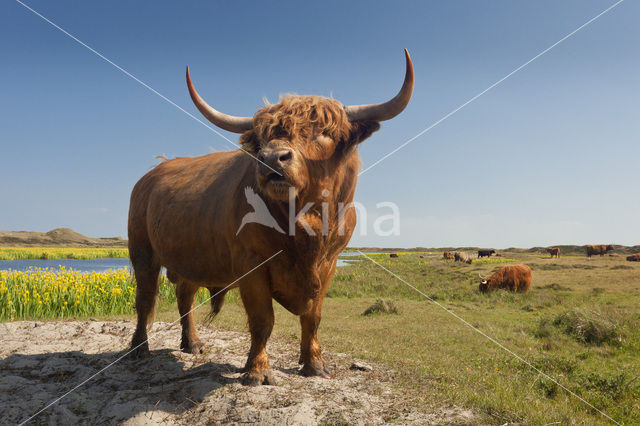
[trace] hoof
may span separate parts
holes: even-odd
[[[180,347],[182,352],[196,355],[204,353],[204,344],[199,340],[193,340],[189,342],[184,340],[182,340]]]
[[[246,386],[272,385],[276,385],[276,382],[270,369],[262,372],[251,371],[243,374],[242,377],[241,383]]]
[[[126,359],[131,360],[135,360],[147,358],[151,355],[150,354],[148,343],[146,341],[142,344],[138,343],[132,343],[130,351],[125,357]]]
[[[332,373],[327,367],[322,364],[313,366],[315,365],[311,364],[304,364],[300,372],[301,375],[307,377],[322,377],[328,379],[332,377]]]

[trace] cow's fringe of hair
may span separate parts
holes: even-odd
[[[147,330],[150,330],[155,320],[156,310],[158,302],[158,296],[156,295],[155,299],[154,297],[152,308],[150,313],[147,318],[147,322],[146,326]]]
[[[151,310],[148,316],[146,326],[147,330],[150,330],[155,320],[155,318],[157,310],[159,295],[160,277],[160,275],[157,279],[155,295],[154,296],[152,302]]]
[[[279,104],[269,104],[257,112],[254,119],[254,126],[252,130],[243,134],[240,140],[243,150],[254,153],[259,150],[259,140],[267,141],[279,137],[288,137],[294,140],[310,140],[314,134],[324,134],[337,142],[348,138],[352,126],[341,103],[332,99],[316,96],[301,96],[288,94],[281,96]]]

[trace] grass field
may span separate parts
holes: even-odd
[[[568,256],[555,259],[529,253],[503,253],[507,259],[527,263],[533,270],[533,286],[528,294],[494,293],[481,295],[477,290],[478,274],[487,275],[500,266],[501,262],[464,264],[442,261],[440,253],[426,253],[403,253],[395,259],[383,254],[371,255],[373,259],[442,305],[438,306],[369,260],[362,259],[338,270],[325,300],[319,337],[325,351],[348,353],[356,357],[383,363],[396,370],[396,384],[406,396],[406,405],[428,407],[449,404],[470,408],[491,424],[518,423],[607,424],[606,418],[454,317],[453,312],[502,344],[617,421],[626,424],[640,424],[640,266],[620,258],[592,258]],[[54,306],[71,305],[80,296],[78,306],[109,306],[109,310],[80,309],[60,315],[52,308],[48,317],[91,316],[133,318],[133,289],[129,276],[111,277],[86,274],[78,278],[84,289],[71,293],[69,283]],[[10,285],[15,303],[20,303],[18,288],[29,291],[29,307],[21,316],[36,317],[42,313],[33,305],[34,289],[43,298],[42,289],[49,288],[49,298],[75,278],[66,276],[38,281],[37,275],[47,276],[45,272],[30,277],[0,275],[0,314],[5,321],[12,316],[5,314]],[[246,320],[236,292],[230,291],[226,305],[212,326],[234,330],[246,330]],[[275,337],[298,342],[300,333],[298,319],[276,304]],[[172,285],[163,283],[158,319],[172,322],[178,317]],[[397,313],[361,315],[379,299],[385,299],[397,309]],[[209,309],[205,305],[197,311],[197,318],[203,320]],[[201,292],[198,299],[207,298],[207,292]]]

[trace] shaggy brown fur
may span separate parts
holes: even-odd
[[[640,253],[636,253],[628,256],[626,258],[627,261],[636,261],[640,262]]]
[[[521,264],[515,265],[507,265],[502,267],[496,272],[488,278],[484,279],[478,288],[482,292],[486,292],[498,289],[504,289],[516,292],[525,292],[529,289],[532,280],[531,269],[527,265]]]
[[[454,259],[454,255],[448,251],[445,251],[443,254],[443,258],[446,260],[452,260]]]
[[[464,252],[455,252],[454,255],[454,260],[470,264],[472,263],[472,260],[468,254]]]
[[[587,245],[586,248],[586,253],[587,257],[591,257],[593,255],[598,255],[603,256],[608,252],[614,250],[614,246],[612,245]]]
[[[553,247],[549,248],[548,247],[547,251],[550,255],[550,257],[554,257],[559,258],[560,252],[560,248],[556,248]]]
[[[135,358],[149,353],[146,325],[150,322],[158,290],[158,275],[162,265],[166,268],[169,279],[175,283],[182,326],[182,350],[201,354],[203,345],[197,335],[191,310],[199,287],[208,287],[213,294],[231,283],[238,287],[248,318],[251,343],[243,382],[250,385],[273,384],[265,347],[273,326],[274,318],[272,298],[301,319],[300,361],[302,374],[329,377],[329,371],[323,359],[317,337],[323,299],[336,267],[337,256],[346,247],[356,223],[355,210],[352,204],[360,161],[355,146],[380,128],[378,122],[350,122],[338,101],[312,96],[285,96],[279,104],[267,106],[254,115],[254,128],[240,136],[243,148],[269,164],[270,168],[241,151],[215,153],[193,158],[177,158],[163,161],[141,178],[132,191],[129,215],[129,250],[137,284],[136,308],[139,321],[131,344]],[[245,189],[260,195],[272,217],[285,232],[256,223],[248,223],[240,229],[243,216],[254,211],[245,195]],[[297,213],[309,202],[313,206],[294,223],[294,235],[289,235],[289,187],[294,191]],[[212,313],[218,313],[225,299],[222,293],[212,300]],[[263,262],[279,252],[273,259],[256,269]]]
[[[348,119],[340,102],[331,99],[315,96],[304,96],[286,95],[280,99],[280,103],[266,106],[255,114],[253,130],[243,134],[240,141],[244,150],[256,154],[260,149],[260,145],[277,138],[288,137],[293,137],[298,140],[310,140],[316,134],[322,134],[336,141],[346,140],[351,132],[352,126]]]

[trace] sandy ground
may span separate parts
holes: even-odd
[[[298,347],[272,339],[267,347],[278,386],[243,387],[239,381],[249,342],[248,334],[199,327],[200,338],[208,347],[203,355],[184,354],[178,350],[180,328],[166,323],[155,323],[150,333],[152,357],[139,361],[119,361],[31,420],[30,424],[215,424],[351,424],[372,425],[390,422],[400,424],[474,424],[474,417],[471,412],[451,407],[443,407],[426,413],[415,410],[392,385],[393,371],[369,363],[365,371],[352,368],[353,364],[362,362],[344,354],[324,354],[334,371],[333,379],[307,378],[298,375]],[[26,420],[42,408],[116,360],[123,354],[135,326],[129,321],[28,322],[0,323],[0,424],[15,424]]]

